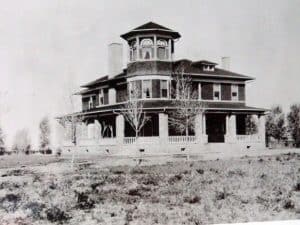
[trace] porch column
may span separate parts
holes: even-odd
[[[94,120],[95,128],[95,139],[99,140],[102,138],[102,134],[101,136],[102,132],[102,127],[98,120],[96,119]]]
[[[116,135],[117,143],[119,144],[123,144],[123,142],[125,131],[125,123],[124,116],[122,115],[117,115],[116,118]]]
[[[261,144],[262,142],[265,147],[265,115],[259,115],[258,118],[259,122],[258,120],[258,133],[260,140]]]
[[[204,113],[202,113],[202,143],[207,143],[208,141],[208,137],[206,133],[206,114]]]
[[[160,143],[163,144],[167,144],[168,142],[168,115],[164,113],[159,113],[159,131]]]
[[[197,142],[202,143],[203,137],[202,133],[203,131],[202,132],[203,128],[203,118],[202,120],[203,114],[201,113],[197,115],[196,114],[195,121],[195,134]]]
[[[233,143],[236,141],[236,115],[227,115],[226,118],[226,123],[228,122],[228,125],[226,124],[226,128],[228,128],[228,130],[226,130],[226,142]]]

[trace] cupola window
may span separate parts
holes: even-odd
[[[153,58],[153,41],[151,39],[147,38],[148,39],[143,39],[141,42],[141,58],[145,60],[149,60]]]
[[[132,41],[132,43],[130,45],[130,61],[135,61],[137,58],[137,45],[136,41]]]
[[[163,59],[168,59],[168,44],[166,40],[161,40],[161,39],[157,41],[157,55],[158,59],[165,60]]]

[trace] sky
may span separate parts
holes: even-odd
[[[119,35],[147,22],[152,21],[178,31],[182,36],[175,46],[175,59],[188,58],[194,60],[207,59],[221,64],[221,56],[231,56],[230,70],[257,78],[247,85],[247,105],[268,108],[275,104],[281,104],[286,111],[290,104],[300,102],[299,76],[300,30],[300,0],[192,0],[155,0],[147,1],[135,0],[111,1],[95,0],[12,0],[8,1],[0,0],[0,125],[6,135],[7,145],[11,144],[17,130],[25,128],[29,130],[33,144],[38,144],[38,124],[44,116],[50,117],[53,134],[55,130],[55,117],[67,111],[63,99],[71,89],[107,74],[107,45],[112,42],[120,42],[126,44]]]

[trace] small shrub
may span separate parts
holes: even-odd
[[[30,212],[30,216],[34,218],[35,219],[42,219],[42,212],[45,207],[45,205],[37,202],[31,202],[27,203],[24,207],[24,209],[29,211]]]
[[[294,190],[299,192],[300,190],[300,182],[299,182],[295,185]]]
[[[145,172],[142,168],[136,167],[135,167],[129,172],[132,174],[145,174]]]
[[[196,169],[197,173],[202,175],[203,173],[204,175],[204,170],[202,169]]]
[[[18,195],[11,193],[10,194],[6,194],[3,198],[0,199],[0,206],[8,212],[13,211],[15,211],[18,207],[19,202],[21,201],[21,197]]]
[[[89,194],[87,194],[83,192],[76,192],[77,198],[77,207],[80,209],[89,209],[93,208],[95,204],[94,200],[90,199],[88,195]]]
[[[259,162],[263,162],[264,161],[261,157],[258,161]]]
[[[177,174],[169,178],[168,182],[169,184],[173,184],[179,181],[183,178],[182,174]]]
[[[293,201],[289,199],[285,201],[283,205],[283,208],[286,209],[294,209],[295,207],[295,205]]]
[[[117,169],[110,169],[110,171],[112,174],[121,175],[119,174],[124,174],[125,172],[123,170]]]
[[[146,185],[150,185],[157,186],[158,184],[158,178],[153,176],[145,176],[147,177],[143,177],[142,184]]]
[[[187,203],[192,204],[199,203],[201,199],[200,197],[195,195],[196,196],[188,197],[184,197],[184,202]]]
[[[56,206],[51,208],[50,208],[46,210],[46,214],[47,220],[48,220],[52,223],[53,223],[57,222],[62,223],[70,219],[69,215],[67,214],[63,211],[57,207]]]

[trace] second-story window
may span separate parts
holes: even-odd
[[[220,91],[221,93],[221,85],[219,84],[213,84],[213,100],[220,100],[221,98],[220,93],[221,95]]]
[[[163,60],[168,59],[168,44],[166,40],[161,40],[161,39],[157,41],[157,55],[158,59],[159,59]]]
[[[88,105],[89,109],[93,108],[93,99],[91,95],[88,103]]]
[[[238,101],[238,85],[234,84],[231,86],[231,97],[232,101]]]
[[[151,80],[143,80],[143,89],[142,98],[151,98],[152,96]]]
[[[100,89],[99,92],[99,105],[104,105],[104,94],[103,89]]]
[[[141,58],[147,60],[149,60],[153,58],[153,42],[150,38],[146,38],[141,41]]]
[[[166,80],[161,80],[160,86],[161,88],[161,98],[168,98],[168,81]]]

